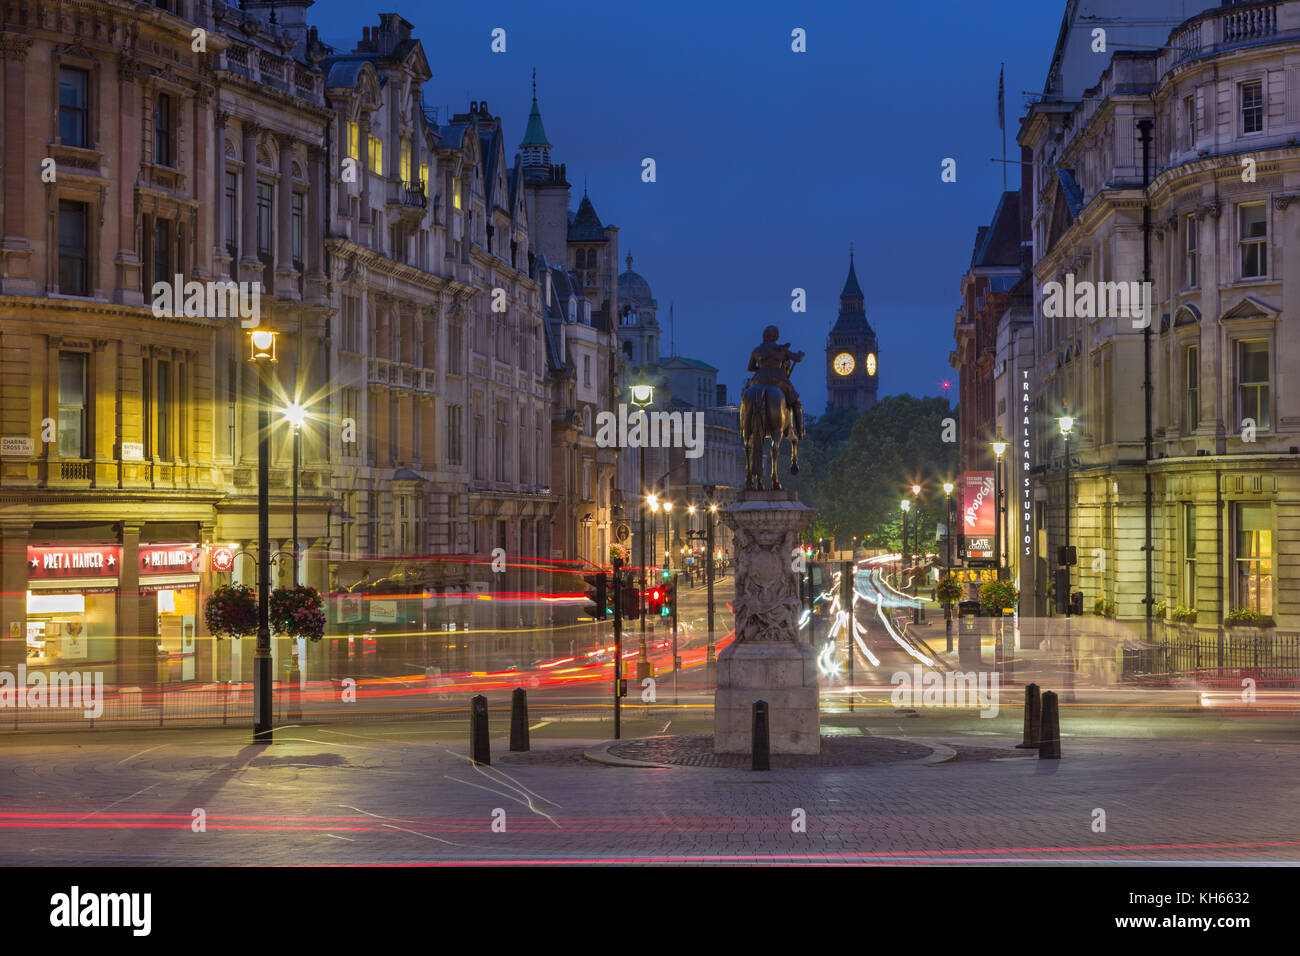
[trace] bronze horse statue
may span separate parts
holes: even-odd
[[[742,438],[746,452],[746,490],[764,490],[763,476],[764,452],[770,445],[771,490],[783,490],[778,475],[778,458],[782,439],[789,439],[792,449],[790,470],[792,474],[798,474],[798,438],[793,411],[779,384],[750,384],[742,394],[740,413]]]

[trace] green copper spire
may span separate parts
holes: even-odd
[[[551,147],[544,131],[536,94],[535,68],[533,74],[533,96],[531,112],[527,124],[523,141],[519,144],[521,148],[532,146]]]

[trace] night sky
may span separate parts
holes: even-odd
[[[947,363],[961,276],[969,264],[976,228],[990,219],[1002,188],[996,97],[1000,62],[1006,62],[1008,156],[1016,159],[1015,132],[1027,92],[1042,89],[1065,0],[932,0],[926,3],[721,3],[497,2],[490,5],[356,0],[319,0],[307,15],[323,40],[345,53],[382,12],[397,12],[413,23],[434,72],[424,96],[443,118],[481,99],[506,123],[508,162],[523,133],[530,102],[530,73],[537,68],[539,100],[554,162],[566,163],[575,209],[585,182],[602,222],[620,226],[620,259],[630,250],[659,303],[664,355],[672,352],[668,305],[676,305],[676,352],[714,364],[734,401],[749,353],[765,324],[777,323],[785,340],[810,353],[793,377],[810,415],[825,410],[824,349],[853,244],[868,317],[880,340],[880,394],[942,395],[946,379],[956,401],[956,376]],[[791,313],[791,289],[807,289],[807,313]],[[957,159],[957,183],[939,181],[943,158]],[[507,30],[507,52],[490,52],[491,30]],[[642,158],[655,158],[658,182],[641,182]],[[791,30],[806,30],[807,53],[791,52]],[[1009,167],[1008,186],[1016,189],[1016,167]]]

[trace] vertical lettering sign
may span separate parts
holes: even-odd
[[[1030,412],[1031,401],[1030,396],[1029,370],[1022,370],[1021,396],[1022,416],[1022,433],[1020,443],[1022,474],[1020,493],[1022,536],[1022,557],[1030,559],[1032,547],[1032,498],[1030,473],[1031,467]],[[1022,562],[1022,570],[1028,562]]]

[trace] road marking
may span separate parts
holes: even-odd
[[[539,729],[553,722],[549,720],[544,720],[532,726],[528,729],[533,730]]]
[[[168,744],[161,744],[136,753],[118,762],[119,766],[124,763],[137,757],[156,749],[166,746]]]

